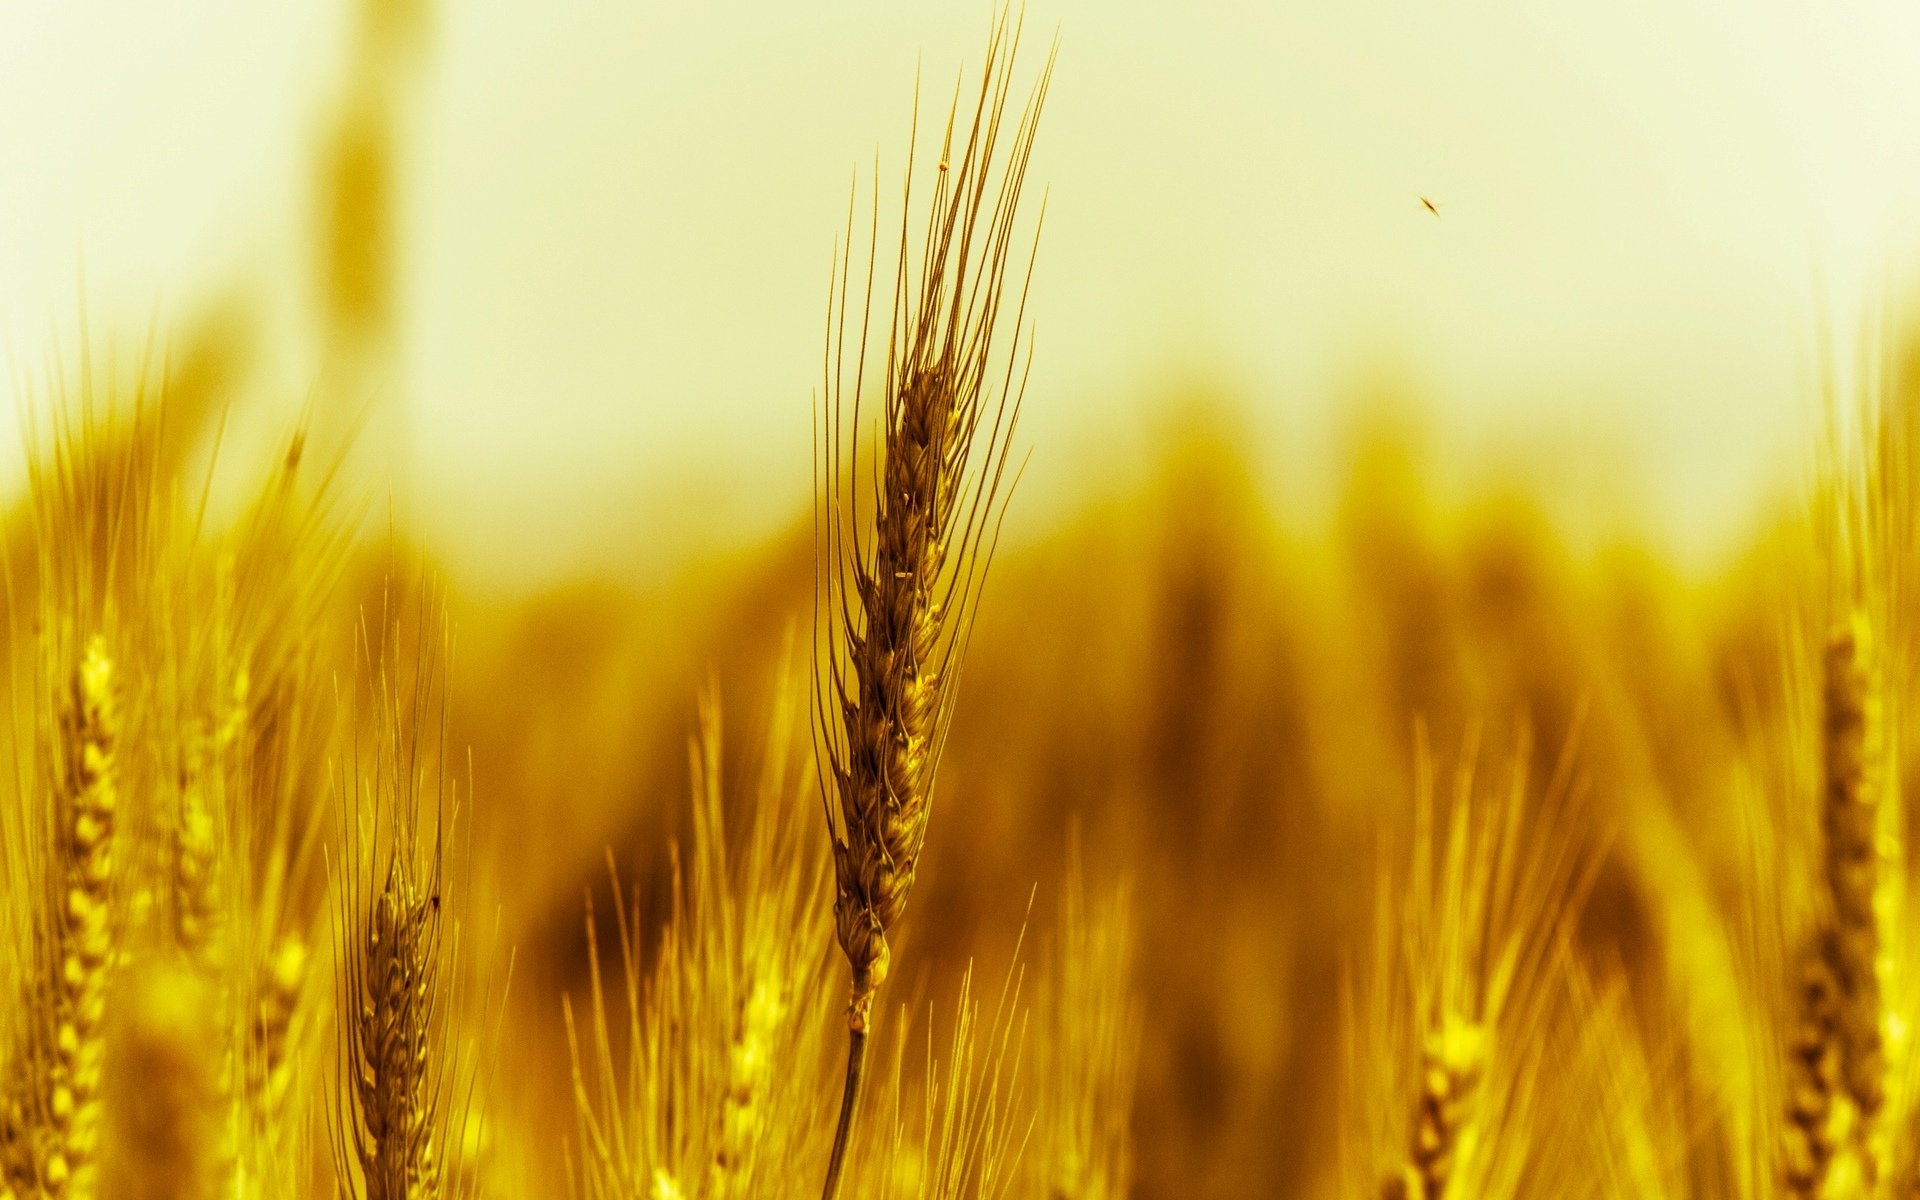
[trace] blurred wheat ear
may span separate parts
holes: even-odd
[[[1857,611],[1833,630],[1825,647],[1822,698],[1822,788],[1820,800],[1825,920],[1801,955],[1796,1020],[1789,1047],[1789,1087],[1781,1171],[1784,1190],[1795,1197],[1826,1195],[1832,1179],[1845,1180],[1839,1187],[1875,1188],[1889,1156],[1881,1121],[1890,1079],[1885,1039],[1888,1006],[1884,988],[1892,909],[1886,894],[1892,884],[1887,852],[1881,671],[1868,617]]]
[[[1597,850],[1583,832],[1574,740],[1570,738],[1544,786],[1531,782],[1532,735],[1523,728],[1506,778],[1490,784],[1477,778],[1477,740],[1468,738],[1448,796],[1441,796],[1424,728],[1416,724],[1413,822],[1404,861],[1379,868],[1373,968],[1358,1015],[1370,1023],[1368,1054],[1350,1066],[1368,1099],[1373,1147],[1365,1172],[1379,1200],[1432,1200],[1530,1195],[1523,1178],[1546,1194],[1566,1194],[1569,1185],[1544,1153],[1544,1114],[1537,1101],[1540,1051],[1548,1042],[1573,930],[1599,861]]]
[[[815,733],[837,885],[836,933],[851,968],[848,1071],[823,1194],[836,1195],[858,1100],[872,1003],[890,968],[888,934],[903,913],[925,837],[938,762],[953,710],[962,660],[1009,487],[1009,453],[1025,380],[1019,336],[1032,258],[1019,285],[1008,354],[994,353],[1009,285],[1015,219],[1053,61],[1051,54],[1006,137],[1020,25],[1006,10],[995,21],[970,119],[955,89],[916,263],[912,165],[904,193],[874,445],[862,448],[866,358],[879,254],[877,180],[864,291],[852,310],[853,206],[829,302],[829,339],[817,437]]]

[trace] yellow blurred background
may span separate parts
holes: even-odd
[[[1817,321],[1847,331],[1884,268],[1913,249],[1920,180],[1920,90],[1904,51],[1920,40],[1920,13],[1903,3],[1196,4],[1061,1],[1031,10],[1030,25],[1061,34],[1062,64],[1033,175],[1051,194],[1032,316],[1040,337],[1027,428],[1034,455],[1015,526],[1044,527],[1118,468],[1137,469],[1165,411],[1197,382],[1236,409],[1264,491],[1292,511],[1325,511],[1329,459],[1363,396],[1414,384],[1444,464],[1551,462],[1555,498],[1588,525],[1630,513],[1689,556],[1725,547],[1756,495],[1794,477],[1802,459]],[[696,547],[766,533],[806,494],[808,400],[817,372],[828,258],[855,168],[897,178],[916,63],[937,95],[971,52],[986,9],[971,5],[477,3],[423,7],[395,91],[393,369],[364,387],[395,412],[384,435],[400,481],[459,568],[499,584],[548,579],[582,568],[652,576]],[[319,367],[299,332],[309,299],[314,153],[356,70],[353,6],[310,0],[256,8],[188,3],[17,3],[0,12],[0,318],[14,378],[40,373],[52,331],[163,326],[219,295],[254,313],[266,345],[262,391],[288,406],[306,398]]]

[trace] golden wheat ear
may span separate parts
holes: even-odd
[[[1017,1194],[1076,1197],[1080,1200],[1116,1200],[1132,1192],[1132,1151],[1129,1134],[1143,1025],[1142,1007],[1133,982],[1134,946],[1133,888],[1127,880],[1090,887],[1077,836],[1070,848],[1066,876],[1060,888],[1058,944],[1040,987],[1039,1015],[1045,1034],[1036,1048],[1035,1081],[1040,1094],[1033,1139],[1021,1161],[1028,1188]]]
[[[1349,1018],[1358,1054],[1349,1066],[1364,1126],[1353,1131],[1359,1156],[1354,1185],[1386,1200],[1438,1200],[1442,1197],[1500,1198],[1530,1194],[1520,1181],[1529,1170],[1527,1097],[1535,1088],[1550,1014],[1558,1002],[1573,921],[1599,859],[1598,848],[1581,835],[1572,743],[1543,787],[1529,781],[1530,738],[1523,735],[1508,778],[1493,786],[1477,778],[1471,738],[1447,796],[1439,796],[1423,730],[1416,736],[1416,781],[1411,853],[1381,869],[1373,964]]]
[[[1885,698],[1880,653],[1867,615],[1856,610],[1830,632],[1822,658],[1819,819],[1821,837],[1819,918],[1801,949],[1787,1046],[1784,1120],[1781,1126],[1780,1181],[1785,1193],[1799,1198],[1826,1195],[1833,1187],[1873,1189],[1886,1171],[1891,1154],[1883,1121],[1891,1075],[1886,1044],[1890,1010],[1886,978],[1893,953],[1896,884],[1885,738]]]
[[[111,892],[114,869],[114,837],[119,818],[116,748],[118,721],[114,667],[102,637],[89,640],[61,718],[62,759],[58,775],[63,821],[62,889],[56,917],[58,968],[54,1010],[56,1024],[48,1108],[57,1130],[54,1146],[41,1165],[43,1184],[58,1188],[71,1179],[87,1180],[93,1169],[98,1140],[100,1084],[105,1045],[103,1030],[115,926]]]
[[[19,858],[26,885],[15,895],[35,908],[25,919],[29,933],[24,972],[16,979],[22,1016],[9,1032],[3,1094],[0,1098],[0,1183],[20,1194],[91,1194],[97,1174],[110,981],[119,962],[124,923],[118,890],[124,873],[117,858],[122,823],[119,691],[105,639],[94,635],[68,672],[43,729],[48,807],[35,814],[44,840]]]
[[[1014,224],[1051,69],[1050,56],[1004,144],[1020,30],[1018,20],[1003,10],[994,25],[970,118],[954,94],[917,259],[911,167],[905,188],[880,397],[863,418],[867,346],[879,247],[877,191],[864,290],[858,310],[851,309],[852,214],[830,301],[828,354],[817,444],[815,734],[836,877],[836,935],[851,969],[848,1074],[823,1194],[836,1193],[861,1081],[872,1000],[890,969],[889,932],[904,912],[924,842],[939,759],[951,719],[962,661],[1003,506],[1021,389],[1019,332],[1026,292],[1022,281],[1013,314],[1012,345],[1003,362],[993,345],[1009,290]],[[876,424],[874,444],[861,445],[867,419]]]
[[[392,667],[388,635],[379,649],[365,652],[374,670],[378,710],[343,778],[334,930],[340,1034],[338,1087],[330,1122],[337,1176],[345,1194],[370,1200],[434,1200],[461,1194],[450,1182],[447,1163],[452,1137],[467,1134],[475,1075],[459,1051],[456,973],[460,948],[456,913],[465,900],[458,804],[442,758],[446,742],[445,685],[438,653],[424,637],[410,674]]]
[[[150,682],[142,677],[152,639],[144,604],[172,537],[180,457],[205,415],[171,395],[149,362],[128,385],[110,367],[97,375],[84,342],[77,379],[58,381],[54,401],[43,415],[30,403],[25,413],[27,500],[0,553],[10,628],[6,656],[37,698],[29,725],[12,729],[16,755],[31,745],[34,766],[23,772],[21,812],[5,833],[9,898],[24,910],[11,915],[16,955],[12,1002],[23,1006],[5,1048],[4,1103],[0,1103],[0,1183],[20,1194],[92,1195],[98,1184],[108,1009],[128,927],[143,809],[125,799],[144,796],[143,753],[124,753],[123,680],[140,680],[132,707],[139,711]]]
[[[563,1006],[572,1060],[582,1177],[572,1193],[597,1199],[668,1194],[735,1200],[778,1194],[806,1168],[824,1124],[814,1100],[834,1052],[818,1023],[794,1018],[829,992],[829,914],[816,902],[828,869],[825,849],[811,825],[798,745],[805,684],[783,676],[766,736],[760,781],[747,806],[740,789],[723,786],[720,704],[709,692],[689,754],[692,782],[691,838],[673,849],[670,918],[652,947],[634,895],[624,895],[610,856],[619,947],[610,979],[589,896],[586,939],[591,991],[585,1012],[577,1015],[571,997]]]

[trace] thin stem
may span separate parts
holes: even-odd
[[[842,1102],[821,1200],[836,1200],[846,1152],[850,1139],[855,1108],[863,1077],[867,1034],[865,1028],[850,1028],[846,1082]]]

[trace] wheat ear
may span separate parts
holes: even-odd
[[[1856,613],[1829,636],[1824,658],[1821,821],[1827,917],[1803,961],[1798,1019],[1789,1048],[1786,1144],[1782,1181],[1792,1195],[1818,1196],[1841,1152],[1852,1152],[1863,1186],[1874,1187],[1885,1153],[1879,1124],[1888,1082],[1885,983],[1891,873],[1883,843],[1884,733],[1880,675],[1869,623]],[[1842,1101],[1851,1111],[1848,1121],[1837,1110]]]
[[[441,1194],[436,1138],[442,1082],[438,1057],[441,937],[438,859],[423,873],[415,856],[417,813],[397,816],[393,843],[384,853],[363,902],[350,899],[343,931],[351,943],[343,957],[341,1012],[344,1044],[346,1157],[366,1200],[431,1200]]]
[[[340,908],[337,923],[343,1088],[333,1125],[337,1170],[348,1194],[366,1200],[434,1200],[461,1192],[449,1183],[442,1159],[451,1129],[464,1129],[467,1078],[451,1043],[454,970],[457,964],[456,873],[448,871],[448,842],[457,810],[438,756],[447,739],[445,697],[433,652],[424,648],[411,676],[394,683],[385,657],[391,650],[364,648],[366,662],[381,664],[371,764],[359,748],[342,799],[343,864],[352,877],[339,880]]]
[[[950,109],[916,278],[909,278],[913,184],[909,168],[888,331],[878,445],[863,456],[861,399],[878,243],[877,196],[864,299],[857,316],[850,313],[852,214],[844,253],[837,258],[818,461],[827,495],[815,516],[819,558],[815,725],[837,888],[835,932],[851,968],[848,1071],[823,1195],[831,1200],[837,1190],[860,1088],[872,1003],[890,968],[889,934],[904,909],[924,842],[936,770],[952,712],[962,655],[997,529],[1023,374],[1017,379],[1019,313],[1003,380],[990,379],[989,345],[1006,298],[1014,219],[1052,63],[1041,73],[1002,159],[1001,132],[1010,97],[1019,28],[1004,11],[994,24],[973,116],[956,148],[959,95]]]
[[[36,932],[38,964],[31,1003],[46,1010],[48,1023],[28,1022],[23,1045],[16,1048],[0,1116],[0,1196],[33,1194],[87,1196],[92,1189],[100,1119],[100,1086],[105,1047],[103,1026],[114,941],[111,889],[114,877],[113,846],[119,807],[115,749],[118,725],[113,666],[101,637],[92,638],[56,709],[52,770],[55,827],[53,869],[47,877],[46,920]]]
[[[1486,1026],[1451,1016],[1423,1044],[1420,1057],[1420,1080],[1406,1164],[1382,1185],[1382,1200],[1433,1200],[1444,1195],[1454,1173],[1456,1159],[1467,1144],[1479,1100],[1489,1040]]]
[[[286,1098],[293,1062],[290,1052],[308,970],[309,949],[304,939],[290,931],[279,936],[268,962],[258,968],[252,984],[245,1061],[245,1086],[248,1105],[258,1121],[270,1129],[279,1121]]]
[[[89,1190],[97,1148],[100,1084],[104,1052],[103,1022],[113,939],[110,890],[113,873],[113,845],[118,806],[115,748],[118,726],[113,665],[101,636],[89,640],[60,719],[61,751],[58,780],[63,825],[60,905],[56,921],[55,1034],[47,1112],[55,1132],[40,1170],[42,1184],[51,1191],[85,1195]]]

